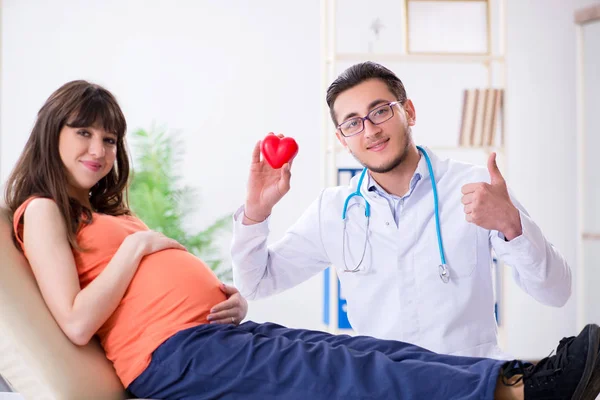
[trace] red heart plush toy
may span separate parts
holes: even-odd
[[[262,154],[271,167],[275,169],[279,169],[286,163],[292,160],[292,159],[298,152],[298,145],[294,139],[290,137],[279,138],[277,135],[269,134],[262,140],[261,147]]]

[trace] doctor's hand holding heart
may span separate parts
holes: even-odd
[[[522,227],[519,212],[511,200],[508,191],[507,185],[496,163],[496,153],[492,153],[488,160],[488,168],[491,180],[489,184],[484,182],[472,183],[464,185],[461,190],[463,195],[462,200],[467,221],[488,230],[495,230],[502,233],[508,241],[512,240],[522,234]]]
[[[273,206],[290,190],[291,168],[292,162],[298,151],[298,146],[294,139],[271,133],[256,144],[253,150],[249,176],[243,223],[247,225],[263,222],[271,213]],[[264,157],[261,161],[261,151]]]

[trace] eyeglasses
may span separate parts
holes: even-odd
[[[345,121],[337,126],[343,137],[350,137],[361,133],[364,129],[364,121],[368,120],[375,125],[378,125],[391,119],[394,115],[393,106],[397,104],[402,104],[402,101],[394,101],[378,107],[372,110],[364,117],[354,117]]]

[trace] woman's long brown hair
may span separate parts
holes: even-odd
[[[6,183],[5,200],[12,219],[17,208],[29,198],[34,196],[52,199],[57,205],[66,223],[69,243],[74,249],[80,249],[76,239],[77,233],[82,224],[90,224],[92,219],[92,211],[111,215],[130,215],[127,200],[127,187],[129,176],[129,159],[125,143],[126,120],[114,96],[101,86],[81,80],[76,80],[65,84],[52,94],[39,111],[35,124],[23,151]],[[68,195],[67,172],[59,153],[59,133],[65,125],[73,127],[89,127],[96,124],[102,125],[105,131],[117,133],[117,155],[116,162],[111,171],[90,190],[91,210],[84,206]],[[13,231],[13,240],[17,242]]]

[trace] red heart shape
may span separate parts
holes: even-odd
[[[298,152],[298,145],[294,139],[290,137],[279,138],[277,135],[270,134],[263,139],[261,145],[261,150],[264,157],[271,166],[272,168],[277,169],[281,168],[284,164],[290,161]]]

